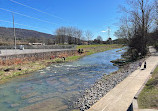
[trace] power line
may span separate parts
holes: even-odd
[[[13,23],[15,24],[23,26],[25,26],[33,28],[37,28],[39,27],[35,27],[31,26],[18,23]],[[13,24],[12,23],[14,22],[4,20],[0,20],[0,22],[5,22]]]
[[[41,13],[48,14],[46,15],[52,16],[59,19],[63,20],[63,18],[50,14],[46,12],[40,10],[27,5],[21,3],[13,0],[8,0],[10,1],[17,4],[21,5],[28,8],[32,9]]]
[[[30,16],[23,14],[13,11],[2,8],[0,8],[0,10],[2,10],[13,13],[23,16],[34,19],[44,22],[51,24],[52,24],[55,25],[53,24],[57,25],[58,24],[54,23],[44,20]]]
[[[24,26],[32,28],[34,28],[38,29],[40,27],[36,27],[29,25],[27,25],[15,22],[14,24]],[[0,22],[4,22],[12,24],[13,22],[12,21],[0,20]],[[43,28],[48,30],[50,29],[47,28]]]

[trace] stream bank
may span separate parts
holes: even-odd
[[[139,62],[143,63],[143,59],[137,61],[136,62],[130,63],[121,68],[117,71],[112,73],[113,74],[107,75],[103,75],[102,78],[95,82],[96,83],[92,85],[91,88],[87,89],[83,92],[82,91],[82,95],[73,103],[75,108],[78,109],[80,109],[80,111],[84,111],[88,109],[95,103],[99,100],[105,95],[118,84],[122,81],[139,67]]]

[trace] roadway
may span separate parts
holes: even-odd
[[[6,50],[0,50],[1,54],[0,52],[0,56],[14,55],[23,54],[37,53],[45,52],[49,52],[60,51],[72,50],[74,49],[26,49],[22,50],[16,49],[17,50],[13,49],[10,49]]]

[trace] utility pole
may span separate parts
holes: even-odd
[[[111,30],[109,26],[108,28],[108,38],[110,38],[110,30]]]
[[[15,31],[14,18],[14,14],[12,13],[13,22],[13,26],[14,38],[14,47],[16,50],[16,36]]]

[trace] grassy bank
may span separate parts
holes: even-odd
[[[150,78],[149,80],[145,86],[144,88],[139,95],[138,100],[139,109],[140,108],[146,108],[150,109],[154,108],[158,109],[158,68],[157,66],[152,75],[152,76],[151,80]]]
[[[77,50],[79,49],[83,49],[84,53],[80,54],[78,54],[74,56],[67,57],[65,61],[62,60],[64,59],[58,58],[51,60],[45,60],[33,62],[31,62],[23,64],[8,66],[0,66],[0,83],[4,82],[10,78],[12,78],[19,75],[26,74],[33,72],[37,70],[42,69],[53,63],[69,62],[74,61],[78,59],[83,57],[84,56],[90,55],[98,52],[102,52],[108,50],[114,49],[122,47],[121,45],[117,45],[113,44],[114,45],[83,45],[77,46]],[[3,71],[7,69],[8,69],[10,70],[8,71]]]
[[[106,45],[102,44],[104,45],[81,45],[77,46],[77,51],[79,49],[83,49],[84,53],[83,54],[75,55],[77,56],[72,56],[67,58],[66,61],[73,61],[83,57],[84,56],[90,55],[96,53],[105,51],[114,49],[119,48],[123,47],[121,46],[123,45],[112,44],[114,45]]]
[[[84,53],[73,56],[70,56],[66,58],[65,62],[71,62],[79,59],[85,56],[86,56],[96,53],[105,51],[114,49],[119,48],[121,48],[123,46],[121,45],[114,44],[110,45],[106,45],[102,44],[100,45],[78,45],[77,47],[77,51],[79,49],[83,49]],[[63,60],[59,58],[57,58],[51,61],[51,62],[55,63],[59,63],[63,62]]]

